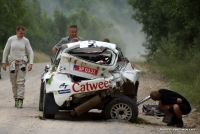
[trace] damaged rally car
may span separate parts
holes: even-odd
[[[72,117],[78,116],[92,109],[102,110],[102,114],[104,114],[105,119],[121,119],[126,120],[131,122],[135,122],[138,116],[137,97],[138,88],[139,82],[139,77],[138,70],[132,66],[130,62],[122,55],[121,51],[117,48],[115,44],[105,42],[97,41],[81,41],[77,42],[71,43],[65,45],[64,49],[60,49],[57,53],[52,61],[52,65],[46,65],[45,70],[41,78],[41,84],[39,106],[39,110],[43,112],[43,118],[54,118],[56,114],[58,114],[59,110],[70,110]]]

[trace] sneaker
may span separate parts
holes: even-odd
[[[23,108],[23,99],[18,99],[18,103],[17,108]]]
[[[171,121],[166,125],[168,126],[174,126],[178,123],[177,122],[178,119],[175,115],[171,117]]]
[[[183,123],[182,119],[178,119],[178,120],[175,126],[181,128],[183,127]]]
[[[15,98],[15,107],[17,107],[18,103],[18,98]]]
[[[166,123],[170,123],[171,121],[171,117],[166,115],[163,117],[163,118],[162,122]]]

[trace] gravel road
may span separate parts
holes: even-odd
[[[38,106],[40,83],[40,75],[42,74],[44,66],[50,63],[38,63],[34,64],[32,72],[27,72],[26,88],[24,104],[22,109],[18,109],[14,107],[14,101],[9,78],[8,67],[6,72],[2,70],[2,79],[0,79],[0,92],[1,96],[0,107],[0,134],[46,134],[44,133],[53,134],[67,134],[65,133],[74,134],[119,134],[148,133],[148,134],[161,133],[200,133],[200,114],[196,112],[192,112],[187,116],[183,118],[185,125],[183,129],[176,128],[165,126],[167,125],[161,121],[163,117],[151,116],[147,116],[142,113],[142,109],[143,103],[139,107],[139,118],[147,120],[151,124],[137,124],[124,121],[116,120],[111,120],[105,121],[104,119],[98,118],[100,111],[93,110],[88,113],[81,116],[77,118],[71,118],[68,112],[64,111],[60,112],[55,118],[54,120],[47,119],[45,120],[41,120],[42,112],[38,111]],[[140,84],[138,94],[138,101],[149,95],[149,92],[153,90],[157,90],[160,88],[166,88],[169,86],[163,82],[163,78],[154,71],[151,71],[148,67],[140,66],[135,65],[138,69],[142,70],[140,77]],[[153,100],[148,100],[145,104],[156,104]]]

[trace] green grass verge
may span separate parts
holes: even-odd
[[[136,123],[137,124],[144,124],[153,125],[157,125],[159,124],[153,123],[152,123],[142,118],[137,118]]]
[[[35,51],[34,52],[34,63],[48,62],[52,61],[50,60],[50,56],[49,56],[46,54],[41,52]]]
[[[200,96],[199,98],[200,92],[199,88],[200,86],[200,75],[199,70],[196,64],[197,63],[190,63],[182,61],[183,62],[173,62],[165,60],[158,62],[150,62],[146,63],[154,69],[165,76],[165,80],[168,84],[169,82],[170,89],[181,94],[182,95],[191,103],[192,107],[200,111]]]
[[[34,51],[34,63],[48,62],[52,61],[50,60],[50,56],[42,52],[36,51]],[[3,50],[0,50],[0,58],[2,61],[2,58]]]

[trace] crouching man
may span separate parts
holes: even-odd
[[[166,125],[170,126],[183,127],[182,115],[186,115],[190,113],[191,109],[190,103],[188,102],[186,98],[185,98],[181,95],[173,91],[165,89],[161,89],[157,91],[152,91],[150,94],[151,99],[153,99],[155,101],[159,101],[158,107],[160,111],[164,113],[166,115],[171,117],[171,122]]]

